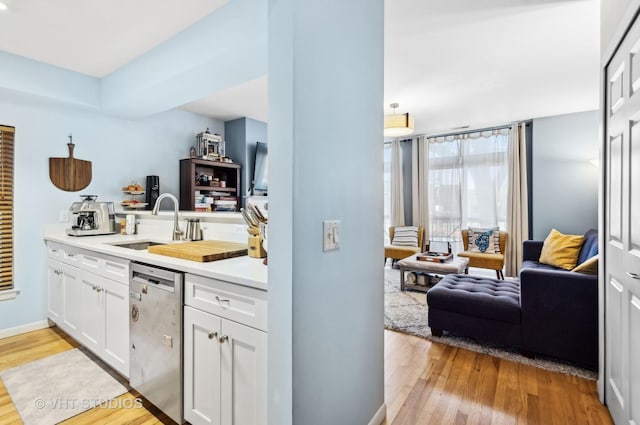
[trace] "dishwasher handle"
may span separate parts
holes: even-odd
[[[171,292],[175,292],[175,282],[171,280],[160,278],[156,276],[152,276],[142,273],[133,270],[131,279],[131,283],[134,283],[145,286],[148,288],[156,288]]]

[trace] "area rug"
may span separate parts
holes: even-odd
[[[491,345],[481,344],[469,338],[461,337],[446,333],[441,337],[435,337],[431,334],[427,318],[428,309],[425,293],[410,291],[400,292],[400,275],[399,270],[385,267],[384,297],[385,309],[385,329],[406,333],[461,348],[553,371],[593,380],[597,379],[597,373],[577,366],[547,359],[537,358],[531,359],[523,356],[514,349]]]
[[[87,410],[103,404],[128,391],[125,387],[78,349],[73,349],[4,371],[0,376],[25,425],[53,425]]]

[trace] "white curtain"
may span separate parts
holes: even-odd
[[[493,227],[498,226],[502,229],[506,229],[507,193],[507,183],[508,169],[507,164],[508,142],[507,129],[434,138],[429,138],[429,169],[428,173],[429,187],[428,203],[429,207],[429,224],[431,239],[435,241],[441,240],[452,241],[454,250],[461,250],[461,229],[469,227]]]
[[[524,240],[528,239],[528,202],[526,156],[525,124],[514,124],[509,131],[509,177],[507,209],[508,213],[507,224],[508,237],[505,258],[505,276],[517,276],[519,272],[523,259],[522,245]]]
[[[391,164],[390,198],[391,202],[390,219],[391,226],[402,226],[405,224],[404,213],[403,180],[402,154],[401,141],[395,140],[391,142],[392,153]]]
[[[425,241],[429,240],[430,236],[429,231],[429,205],[428,201],[429,193],[429,144],[424,136],[420,136],[412,141],[412,214],[414,226],[422,226],[425,230]]]

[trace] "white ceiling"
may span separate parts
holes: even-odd
[[[439,133],[463,126],[482,127],[523,119],[596,109],[598,104],[599,40],[599,0],[386,0],[385,55],[385,113],[390,113],[389,102],[400,102],[399,112],[409,112],[415,117],[417,133]],[[97,77],[105,76],[217,9],[228,0],[135,0],[88,1],[84,0],[12,0],[9,11],[0,13],[0,49],[34,59]],[[267,81],[266,76],[186,105],[182,108],[224,120],[245,116],[267,121]]]
[[[440,133],[462,126],[483,127],[522,119],[598,109],[599,41],[599,0],[450,0],[446,1],[388,0],[386,4],[385,55],[385,113],[390,113],[389,103],[400,102],[399,113],[409,112],[414,115],[417,133]]]
[[[229,0],[111,0],[107,1],[81,0],[0,0],[9,6],[8,10],[0,13],[0,50],[5,51],[95,77],[104,77],[142,54],[165,41],[225,4]]]

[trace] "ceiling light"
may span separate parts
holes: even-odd
[[[9,8],[8,7],[5,3],[1,2],[0,3],[0,11],[5,11]]]
[[[400,105],[397,103],[393,103],[389,105],[394,110],[393,114],[384,116],[384,137],[400,137],[412,134],[414,131],[414,120],[408,113],[402,114],[396,114],[395,109]]]

